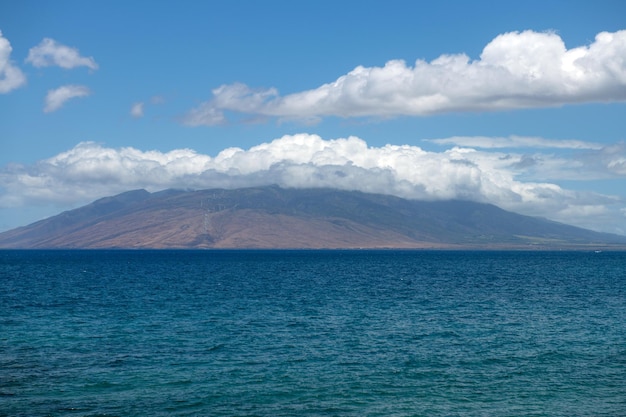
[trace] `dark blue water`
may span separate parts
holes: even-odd
[[[340,251],[0,251],[0,416],[626,416],[626,253]]]

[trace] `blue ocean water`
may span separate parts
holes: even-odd
[[[626,253],[536,252],[354,251],[0,251],[0,416],[626,416]]]

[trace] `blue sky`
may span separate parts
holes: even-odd
[[[301,2],[286,1],[140,2],[28,1],[0,2],[0,232],[130,189],[205,188],[277,184],[288,187],[324,186],[394,194],[407,198],[432,199],[460,198],[492,203],[506,209],[604,231],[626,234],[626,103],[626,3],[621,1],[583,1]]]

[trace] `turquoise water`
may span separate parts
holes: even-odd
[[[626,416],[626,253],[361,251],[0,251],[0,416]]]

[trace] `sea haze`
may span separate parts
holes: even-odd
[[[626,279],[626,252],[320,251],[213,251],[0,251],[0,416],[320,416],[451,416],[613,416],[626,414]]]

